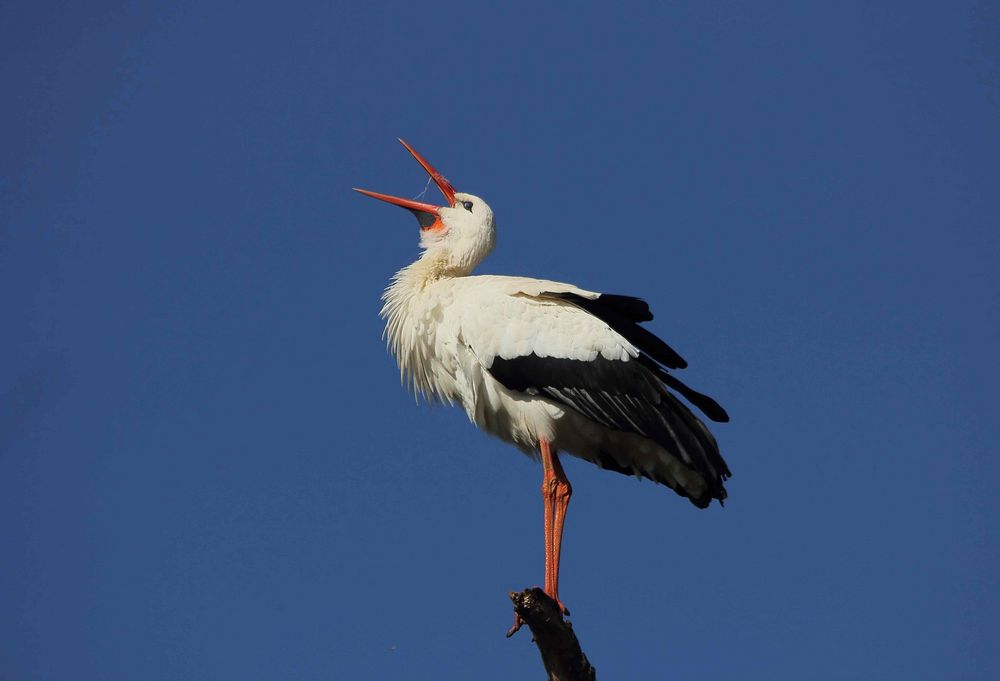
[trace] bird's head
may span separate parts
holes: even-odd
[[[495,222],[493,212],[485,201],[474,195],[457,192],[448,180],[429,164],[427,160],[400,138],[401,143],[426,171],[434,181],[448,202],[448,206],[438,206],[361,189],[354,190],[369,196],[405,208],[415,215],[420,225],[420,245],[425,251],[424,258],[430,258],[446,269],[459,274],[468,274],[491,252],[495,244]]]

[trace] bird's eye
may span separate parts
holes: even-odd
[[[463,201],[462,204],[464,208],[470,212],[472,212],[473,203],[470,201]]]

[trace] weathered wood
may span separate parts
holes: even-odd
[[[519,593],[510,592],[509,596],[514,605],[515,613],[521,617],[531,630],[535,642],[540,652],[549,681],[596,681],[596,671],[586,658],[570,623],[564,619],[557,603],[536,586]]]

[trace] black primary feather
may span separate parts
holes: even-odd
[[[718,422],[727,422],[731,419],[725,409],[712,398],[696,391],[688,386],[659,366],[650,358],[645,355],[640,355],[639,361],[656,374],[659,379],[667,386],[675,390],[713,421]]]

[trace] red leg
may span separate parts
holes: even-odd
[[[572,488],[559,461],[558,454],[552,450],[548,442],[542,439],[540,443],[544,476],[542,490],[544,506],[544,516],[546,547],[545,592],[558,603],[564,614],[569,614],[559,598],[558,587],[562,537],[567,509],[572,492]]]
[[[543,519],[545,547],[545,582],[544,591],[557,602],[564,615],[570,614],[558,597],[558,583],[562,536],[566,513],[571,495],[572,489],[556,453],[547,440],[539,439],[543,469],[542,495],[543,499]],[[507,633],[508,638],[518,631],[523,624],[523,620],[516,613],[513,627]]]

